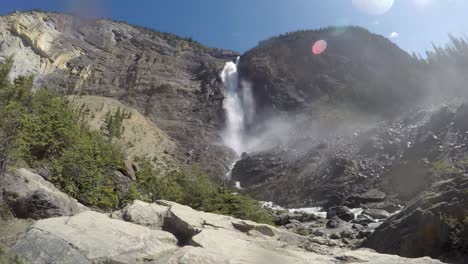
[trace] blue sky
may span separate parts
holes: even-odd
[[[6,14],[15,10],[26,10],[37,8],[54,11],[74,12],[86,16],[111,18],[193,38],[209,46],[230,49],[243,52],[253,47],[261,40],[281,33],[303,29],[312,29],[332,25],[359,25],[367,28],[373,32],[387,36],[401,47],[410,52],[415,51],[421,53],[431,48],[431,43],[442,44],[446,43],[448,34],[460,35],[468,35],[468,0],[462,0],[266,0],[120,0],[2,0],[0,7],[0,14]],[[375,14],[379,8],[389,10]]]

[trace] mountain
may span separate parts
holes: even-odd
[[[251,82],[254,89],[255,98],[260,108],[265,110],[290,111],[303,111],[320,102],[334,104],[344,104],[367,112],[394,115],[397,111],[401,111],[415,103],[414,99],[419,99],[422,91],[418,85],[418,67],[413,67],[420,63],[397,46],[385,38],[358,27],[331,27],[318,30],[301,31],[289,33],[263,41],[256,47],[243,54],[240,66],[241,76]],[[314,54],[312,49],[313,45],[321,40],[326,42],[326,50],[321,54]]]

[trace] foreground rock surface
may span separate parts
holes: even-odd
[[[88,209],[74,199],[63,193],[52,184],[43,179],[42,177],[25,169],[20,169],[5,175],[4,182],[1,191],[7,203],[17,217],[22,218],[27,218],[40,219],[52,217],[73,215]]]
[[[385,222],[365,241],[364,245],[383,253],[396,254],[403,256],[410,257],[430,256],[435,258],[439,258],[461,263],[468,263],[468,176],[461,176],[450,180],[441,182],[434,185],[432,189],[424,193],[414,200],[404,209],[399,213],[391,217]]]
[[[120,211],[112,214],[114,219],[104,214],[90,211],[69,217],[52,218],[38,221],[15,241],[10,247],[11,252],[18,254],[31,263],[150,263],[154,264],[179,263],[217,263],[276,263],[280,264],[295,263],[348,263],[355,262],[378,263],[398,263],[433,264],[442,262],[428,258],[408,259],[396,256],[379,254],[368,250],[351,251],[312,243],[309,238],[267,225],[215,214],[200,212],[176,203],[166,201],[150,204],[137,201]]]
[[[52,218],[36,222],[25,234],[21,235],[11,248],[11,252],[22,256],[31,263],[137,263],[146,260],[156,259],[167,252],[173,251],[177,248],[176,244],[177,240],[172,234],[158,230],[152,230],[146,227],[118,220],[112,219],[105,215],[100,213],[90,211],[71,217]]]

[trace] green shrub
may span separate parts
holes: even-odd
[[[31,98],[31,91],[33,80],[33,78],[19,77],[12,83],[8,77],[10,71],[14,61],[11,58],[6,60],[6,62],[0,65],[0,175],[5,172],[6,167],[10,160],[11,153],[16,141],[17,135],[20,128],[20,124],[24,114],[27,113]]]
[[[114,138],[120,138],[123,134],[125,130],[125,128],[123,125],[123,121],[126,119],[130,119],[132,114],[130,113],[132,112],[127,112],[119,107],[118,106],[117,112],[113,113],[109,111],[106,114],[103,126],[102,125],[101,130],[104,136],[110,141]]]
[[[68,103],[64,98],[54,96],[46,90],[40,90],[33,95],[29,113],[24,116],[21,121],[21,128],[18,139],[15,157],[24,160],[32,166],[40,165],[38,163],[54,158],[60,157],[60,155],[78,139],[80,131],[80,127],[77,121],[77,117],[74,112],[70,110]]]
[[[199,170],[195,169],[188,171],[174,171],[164,175],[158,170],[154,168],[149,160],[142,160],[140,163],[140,170],[137,175],[137,182],[140,193],[150,202],[161,199],[168,200],[183,204],[202,211],[228,215],[238,218],[251,220],[257,222],[272,224],[272,218],[271,214],[260,206],[258,202],[244,195],[235,193],[233,190],[220,186],[212,181],[209,177]]]
[[[70,146],[64,150],[60,157],[53,159],[51,163],[52,167],[52,182],[67,193],[86,205],[104,208],[115,208],[118,204],[118,200],[117,195],[114,190],[114,186],[109,176],[113,171],[118,170],[122,165],[123,155],[114,145],[110,144],[103,138],[99,132],[82,132],[75,142]]]

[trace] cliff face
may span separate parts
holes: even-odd
[[[226,61],[231,60],[237,56],[235,52],[205,47],[197,43],[171,35],[108,20],[85,20],[63,14],[34,12],[14,13],[8,16],[0,17],[0,58],[13,56],[15,60],[12,77],[22,74],[35,74],[37,85],[43,85],[67,94],[89,95],[110,97],[136,109],[153,122],[178,145],[173,153],[168,153],[176,162],[186,164],[198,164],[214,175],[222,175],[226,170],[228,150],[221,146],[218,131],[223,126],[222,98],[222,84],[218,74]]]

